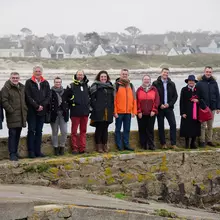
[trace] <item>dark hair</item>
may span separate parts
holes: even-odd
[[[61,80],[62,83],[62,79],[60,77],[56,77],[54,80],[54,82],[57,80]]]
[[[17,72],[11,72],[10,76],[14,75],[18,75],[19,77],[19,73]]]
[[[99,72],[95,78],[96,81],[100,81],[100,78],[101,74],[106,74],[107,76],[107,82],[111,81],[110,80],[110,78],[108,72],[104,70],[103,70]]]
[[[162,68],[161,72],[165,71],[163,70],[169,71],[169,68]]]
[[[124,71],[129,72],[129,70],[125,68],[124,68],[120,71]]]
[[[205,70],[208,69],[212,69],[212,67],[211,66],[207,66],[206,65]]]

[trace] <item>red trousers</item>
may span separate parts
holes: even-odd
[[[81,152],[85,151],[86,145],[86,135],[88,119],[88,116],[82,116],[80,117],[71,117],[72,124],[71,135],[72,147],[73,151],[77,152]],[[77,134],[78,126],[80,131],[79,140],[79,144],[78,146]]]

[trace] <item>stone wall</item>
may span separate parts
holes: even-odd
[[[207,151],[175,152],[171,151],[161,152],[145,152],[126,154],[106,154],[89,157],[64,157],[40,160],[23,160],[18,163],[0,163],[0,183],[7,183],[32,184],[38,185],[53,186],[63,188],[77,188],[95,191],[102,193],[121,193],[135,197],[152,198],[169,202],[181,203],[188,205],[203,206],[203,204],[210,204],[220,200],[220,152],[214,151]]]
[[[53,149],[51,143],[51,136],[49,135],[44,135],[43,137],[42,148],[42,152],[46,155],[53,155]],[[0,160],[8,158],[8,149],[7,145],[8,143],[7,138],[0,138]],[[130,143],[132,148],[138,149],[139,147],[139,141],[138,132],[136,131],[132,131],[130,135]],[[27,157],[27,154],[26,137],[22,137],[20,140],[19,149],[19,155],[22,157]],[[92,133],[88,133],[87,136],[87,152],[92,152],[94,149],[94,134]],[[116,151],[114,132],[109,132],[109,136],[108,145],[110,147],[110,151]],[[219,141],[220,143],[220,128],[215,128],[213,133],[214,139],[215,141]],[[184,146],[184,140],[179,138],[179,131],[177,131],[177,145],[180,146]],[[66,147],[67,151],[71,152],[70,141],[70,136],[68,136]],[[157,147],[159,147],[158,135],[158,131],[156,129],[155,134],[155,142]],[[167,130],[166,130],[166,136],[168,139],[169,135],[169,131]],[[167,140],[168,145],[169,144],[169,140]]]

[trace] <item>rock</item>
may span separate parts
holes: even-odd
[[[220,204],[216,204],[212,206],[212,210],[220,212]]]
[[[63,210],[62,208],[60,212],[58,212],[58,217],[61,218],[67,218],[71,217],[71,214],[68,208],[64,208]]]

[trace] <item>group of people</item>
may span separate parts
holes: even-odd
[[[86,148],[86,136],[88,120],[90,115],[90,125],[95,127],[95,150],[100,153],[108,152],[108,128],[115,117],[115,142],[119,151],[124,150],[134,150],[130,145],[129,138],[131,123],[131,118],[137,117],[140,144],[143,149],[155,150],[156,148],[154,141],[154,123],[157,116],[160,145],[162,149],[167,149],[164,126],[164,119],[166,118],[169,124],[170,130],[170,148],[176,149],[176,121],[174,111],[174,106],[177,100],[178,96],[175,83],[169,78],[169,68],[163,68],[159,77],[152,84],[150,75],[144,75],[142,79],[142,85],[135,91],[134,85],[130,82],[128,69],[122,69],[119,77],[113,84],[107,71],[100,71],[91,86],[87,85],[89,81],[82,70],[77,71],[73,78],[73,82],[64,89],[62,85],[62,80],[59,76],[54,79],[54,85],[50,88],[48,81],[42,76],[43,70],[41,66],[34,66],[32,77],[26,81],[24,86],[20,81],[20,75],[16,72],[12,72],[8,81],[7,80],[1,91],[0,114],[0,122],[3,122],[3,109],[5,109],[7,125],[9,132],[8,141],[8,145],[10,160],[17,161],[19,157],[18,152],[18,147],[22,128],[28,124],[27,143],[29,158],[41,157],[45,157],[41,151],[42,139],[42,131],[44,123],[50,123],[52,131],[52,143],[55,155],[63,155],[67,137],[67,123],[71,118],[71,142],[73,154],[80,154],[85,152]],[[220,99],[218,85],[212,74],[212,67],[206,66],[203,74],[197,81],[194,75],[189,75],[185,81],[187,85],[181,90],[180,99],[180,113],[181,117],[180,136],[185,138],[185,148],[196,148],[196,138],[200,136],[200,146],[204,147],[206,144],[205,134],[206,126],[208,127],[207,136],[207,145],[214,146],[212,139],[212,129],[215,112],[219,114],[220,108]],[[211,109],[213,116],[211,120],[206,122],[201,123],[198,119],[198,110],[195,106],[199,107],[202,102]],[[77,135],[78,128],[80,132],[78,140]],[[121,135],[121,130],[123,124],[123,135]],[[59,129],[62,134],[59,139]],[[2,123],[0,123],[0,130],[2,127]]]

